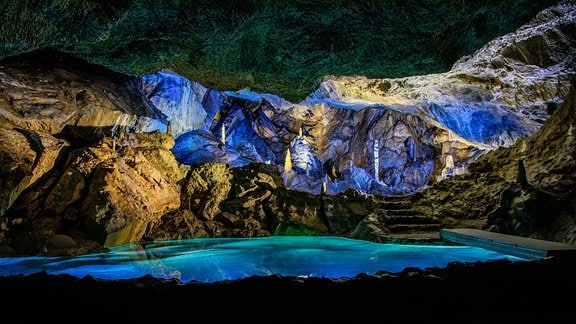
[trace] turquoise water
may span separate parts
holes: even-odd
[[[210,283],[225,280],[231,280],[254,276],[280,275],[285,276],[338,278],[353,277],[360,274],[374,275],[379,271],[400,272],[407,267],[414,267],[422,269],[433,267],[443,268],[452,262],[470,262],[506,259],[513,261],[520,261],[524,259],[476,247],[456,245],[425,245],[383,244],[338,237],[312,236],[274,236],[255,238],[199,238],[195,239],[166,241],[143,244],[130,244],[111,248],[110,252],[70,257],[18,257],[0,258],[0,276],[17,275],[21,274],[26,275],[44,271],[50,274],[67,274],[81,278],[87,275],[104,280],[129,279],[150,275],[163,279],[178,279],[184,283],[193,281]]]

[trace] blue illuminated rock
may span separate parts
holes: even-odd
[[[292,103],[273,95],[253,92],[248,89],[221,92],[204,87],[167,70],[141,77],[140,89],[167,118],[176,141],[173,151],[180,163],[195,165],[212,161],[240,167],[252,162],[274,163],[281,171],[288,149],[292,164],[291,174],[284,177],[288,188],[315,193],[328,175],[322,165],[331,160],[333,170],[326,193],[333,194],[350,187],[369,193],[386,194],[415,192],[447,177],[465,173],[469,165],[490,150],[510,146],[520,139],[534,134],[570,89],[568,79],[573,70],[574,53],[568,36],[551,39],[548,35],[565,31],[574,23],[572,6],[560,6],[562,15],[545,11],[517,31],[494,40],[472,55],[462,58],[446,73],[391,79],[370,79],[363,77],[329,77],[301,103]],[[218,143],[221,129],[225,129],[225,143]],[[365,173],[351,172],[352,168],[361,168]],[[375,142],[380,145],[375,157]]]
[[[377,241],[395,233],[436,230],[441,226],[484,227],[526,235],[554,235],[554,239],[573,241],[574,153],[574,89],[576,6],[560,5],[539,15],[533,22],[486,45],[474,55],[460,59],[447,73],[392,79],[370,79],[363,77],[328,77],[301,103],[292,103],[273,95],[246,90],[222,91],[208,88],[168,70],[134,78],[105,70],[97,75],[80,60],[69,55],[42,51],[4,61],[0,81],[1,175],[0,206],[0,244],[9,244],[23,254],[44,253],[52,235],[70,235],[80,247],[51,252],[63,254],[88,252],[95,245],[81,243],[85,238],[92,243],[112,245],[138,241],[210,236],[216,237],[265,236],[295,228],[306,233],[349,236]],[[519,160],[523,161],[525,177],[521,186],[514,185]],[[404,200],[387,202],[399,194]],[[48,63],[44,60],[46,53],[54,56]],[[545,132],[540,131],[552,119]]]

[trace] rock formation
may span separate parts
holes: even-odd
[[[71,255],[103,250],[111,246],[137,241],[202,237],[246,237],[288,234],[337,235],[380,242],[406,234],[435,232],[441,227],[472,227],[575,244],[576,240],[574,192],[574,74],[576,5],[564,4],[544,11],[523,28],[491,42],[472,56],[462,58],[447,73],[394,79],[369,79],[362,77],[329,77],[305,100],[296,104],[270,94],[260,94],[247,90],[218,92],[165,70],[149,75],[130,77],[49,49],[1,60],[0,85],[1,167],[0,206],[0,253],[9,255],[20,254]]]

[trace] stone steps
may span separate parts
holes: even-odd
[[[403,200],[400,200],[396,201],[386,201],[380,202],[378,206],[379,208],[390,209],[409,209],[411,206],[410,201]]]
[[[428,232],[439,231],[441,228],[440,224],[395,224],[391,225],[387,225],[386,228],[390,230],[390,232],[394,234],[413,233],[423,233]]]
[[[433,218],[425,216],[410,214],[404,215],[387,215],[383,218],[386,224],[392,224],[390,225],[399,224],[438,224],[437,220]]]
[[[381,220],[389,231],[394,234],[402,234],[421,233],[439,231],[441,227],[438,219],[421,215],[412,209],[411,206],[410,196],[389,196],[384,198],[384,200],[378,204],[379,212],[382,215]]]
[[[414,210],[410,209],[386,209],[385,208],[387,217],[392,217],[399,216],[397,217],[406,216],[416,216]]]
[[[409,197],[391,196],[389,196],[384,198],[384,200],[379,202],[377,206],[379,208],[389,210],[396,210],[411,209],[411,202]]]

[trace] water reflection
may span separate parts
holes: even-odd
[[[96,278],[107,280],[138,278],[148,274],[158,278],[177,279],[185,283],[192,281],[205,282],[212,282],[237,279],[252,276],[266,276],[271,275],[336,278],[353,277],[359,274],[375,274],[379,271],[400,272],[407,267],[415,267],[423,269],[430,267],[445,267],[451,262],[471,262],[504,259],[519,261],[524,259],[476,247],[455,245],[420,245],[382,244],[339,237],[281,236],[255,238],[204,238],[156,242],[141,244],[130,244],[112,248],[110,252],[70,257],[26,257],[0,258],[0,276],[25,274],[26,275],[42,271],[52,274],[69,274],[80,278],[89,275]]]

